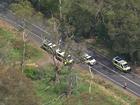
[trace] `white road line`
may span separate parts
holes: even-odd
[[[100,56],[105,58],[110,61],[112,61],[105,56],[106,55],[102,55],[97,51],[95,52],[99,55],[96,55],[99,57]],[[136,76],[139,78],[140,78],[140,76],[134,73],[132,74]]]
[[[45,33],[48,34],[50,33],[46,31],[40,27],[36,25],[31,23],[26,20],[25,22],[29,23],[35,27],[39,29]]]
[[[136,77],[140,79],[140,76],[132,72],[131,74],[136,76]]]
[[[115,71],[110,69],[110,68],[103,64],[98,62],[100,64],[103,66],[104,66],[110,70],[118,74],[122,77],[126,79],[136,85],[140,87],[140,85],[136,83],[122,75]],[[15,22],[6,18],[4,19],[13,23],[18,26],[22,27],[23,29],[23,26],[19,25]],[[100,74],[104,75],[105,76],[112,81],[117,83],[118,84],[122,86],[119,82],[117,82],[103,74],[103,73],[100,72]],[[32,34],[36,36],[42,40],[42,38],[38,36],[38,35],[27,29],[28,31],[32,33]],[[41,28],[33,24],[32,25],[38,28],[42,31],[46,33],[49,33],[45,31]],[[136,93],[131,90],[129,91],[131,91],[136,94],[138,93]],[[98,72],[100,71],[95,71]],[[139,94],[138,96],[140,96]],[[30,24],[31,24],[31,23],[30,22]]]
[[[30,24],[34,26],[47,34],[49,34],[49,33],[38,26],[34,24],[30,23]],[[121,76],[123,77],[136,85],[138,83],[136,83],[122,75]],[[105,58],[107,57],[98,53],[99,55],[104,57]],[[118,74],[120,74],[115,71],[112,72],[114,72]],[[107,66],[101,63],[103,65],[108,68]],[[140,78],[138,75],[137,74],[138,78]],[[111,71],[113,71],[111,69],[109,68]],[[138,86],[140,87],[139,83]],[[26,21],[27,22],[29,23],[30,22]],[[34,33],[33,32],[33,34],[34,34]],[[108,58],[108,60],[109,60],[109,59]],[[136,75],[136,74],[135,73],[135,75]]]
[[[28,31],[39,38],[39,39],[43,40],[41,37],[31,31],[27,29],[26,30]]]
[[[108,59],[105,55],[100,54],[100,52],[96,51],[95,51],[98,55],[97,54],[98,58],[100,56],[105,58],[110,61],[112,60]],[[132,74],[136,76],[139,78],[140,78],[140,76],[134,73]]]
[[[6,18],[7,17],[3,18],[1,16],[2,19],[7,21],[11,23],[11,22],[15,24],[15,25],[20,27],[23,28],[23,26],[18,24],[15,22],[11,20]],[[39,39],[43,40],[40,36],[34,33],[28,29],[25,29],[28,31],[39,38]]]
[[[98,61],[99,64],[105,67],[111,71],[126,79],[127,80],[136,85],[139,87],[140,87],[140,84],[138,84],[135,82],[124,76],[115,71],[111,69],[105,65],[99,62]]]
[[[123,85],[116,81],[112,79],[106,75],[101,72],[100,72],[93,67],[92,67],[94,70],[95,71],[102,75],[106,78],[107,78],[113,82],[121,86],[122,88],[123,86]],[[140,94],[139,94],[128,88],[126,89],[128,90],[137,96],[140,96]]]

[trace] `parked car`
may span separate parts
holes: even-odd
[[[66,55],[65,51],[63,51],[60,49],[56,49],[56,58],[61,61],[64,61],[62,62],[66,65],[74,63],[74,61],[72,57],[70,56],[72,55]]]
[[[51,42],[47,40],[43,40],[41,47],[42,48],[45,50],[48,50],[48,44]]]
[[[50,44],[49,42],[47,46],[52,49],[57,46],[55,45],[57,44],[54,44],[50,42]]]
[[[56,54],[59,56],[64,57],[65,56],[65,52],[64,51],[60,51],[62,50],[58,48],[57,50],[56,48]]]
[[[84,62],[87,64],[92,65],[96,64],[96,60],[91,56],[89,54],[85,53],[83,56],[84,58]]]
[[[118,56],[117,56],[113,58],[112,62],[115,67],[122,71],[127,72],[131,71],[131,67],[128,65],[127,61],[126,61]]]
[[[53,48],[56,48],[56,44],[54,44],[51,42],[47,40],[44,40],[41,47],[42,48],[47,51],[49,52],[55,49]]]
[[[64,61],[65,66],[66,65],[73,64],[74,62],[74,60],[71,55],[68,55]]]

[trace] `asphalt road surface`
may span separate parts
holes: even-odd
[[[109,80],[122,87],[123,87],[126,82],[127,84],[126,90],[127,90],[132,93],[139,97],[140,95],[140,76],[132,72],[128,73],[125,73],[121,72],[117,69],[113,67],[111,61],[105,57],[95,51],[91,49],[90,51],[92,55],[97,61],[97,63],[93,66],[90,68],[94,71],[98,73]],[[25,21],[15,18],[15,17],[12,13],[8,12],[5,9],[5,5],[4,7],[1,3],[0,8],[0,19],[2,19],[6,21],[11,24],[17,28],[20,28],[25,27],[31,37],[32,37],[40,46],[42,41],[46,35],[46,33],[48,37],[47,37],[48,39],[51,38],[51,35],[47,32],[38,26],[35,25],[30,23],[30,22],[23,20]],[[84,64],[81,65],[84,66]]]

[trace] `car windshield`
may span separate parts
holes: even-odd
[[[122,59],[120,57],[116,57],[116,60],[121,61]]]
[[[89,60],[93,60],[93,58],[91,57],[89,58],[87,59]]]
[[[123,67],[126,68],[128,67],[128,64],[124,64]]]

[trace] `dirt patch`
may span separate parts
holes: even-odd
[[[52,60],[52,55],[48,54],[45,50],[43,54],[44,55],[43,58],[42,58],[36,62],[39,66],[43,66],[54,62]]]
[[[10,31],[15,32],[16,29],[11,25],[8,23],[2,20],[0,20],[0,26],[1,28],[5,28],[9,30]]]

